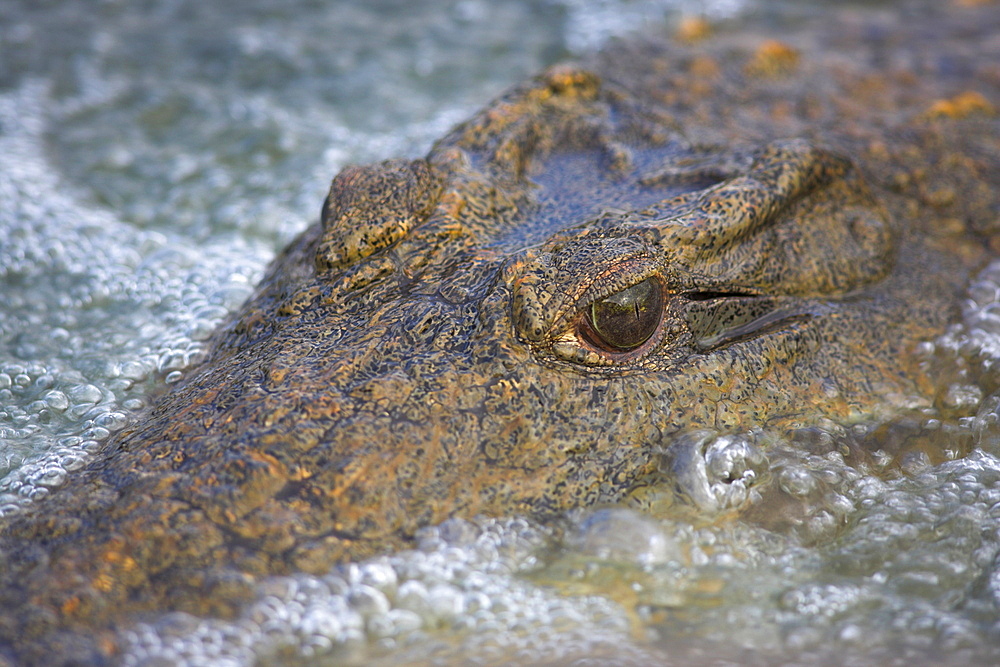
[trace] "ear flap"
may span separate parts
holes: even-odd
[[[320,273],[343,268],[384,248],[406,235],[412,228],[427,218],[440,198],[444,181],[425,160],[389,160],[376,165],[346,168],[334,178],[322,210],[323,233],[316,257],[316,269]]]

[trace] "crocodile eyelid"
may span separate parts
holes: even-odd
[[[557,332],[565,330],[584,308],[594,302],[638,283],[662,271],[662,259],[649,250],[642,241],[633,237],[607,238],[581,238],[577,243],[564,246],[556,252],[546,252],[532,258],[513,282],[513,320],[518,333],[529,342],[538,343],[552,339]]]

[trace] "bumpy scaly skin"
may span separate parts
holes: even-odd
[[[828,138],[860,158],[861,166],[819,141],[788,138],[781,120],[743,127],[757,142],[709,145],[684,138],[666,108],[687,94],[692,123],[738,135],[728,82],[738,80],[749,96],[767,89],[750,68],[727,74],[705,95],[664,78],[657,62],[676,62],[681,77],[691,59],[647,45],[645,69],[633,61],[643,49],[627,46],[605,70],[622,63],[633,91],[578,68],[557,68],[508,94],[437,144],[426,159],[348,168],[333,181],[320,224],[310,228],[277,259],[254,297],[216,337],[210,360],[62,490],[3,526],[0,542],[0,639],[26,660],[72,655],[99,661],[114,650],[114,628],[146,610],[180,609],[202,614],[230,614],[264,574],[326,570],[332,563],[402,546],[419,528],[455,515],[554,514],[573,507],[620,500],[661,478],[660,453],[682,429],[790,428],[823,418],[850,419],[927,390],[905,353],[942,330],[953,313],[969,269],[982,259],[976,232],[989,232],[982,175],[998,151],[970,163],[946,162],[968,197],[962,230],[933,231],[941,212],[916,207],[908,183],[891,190],[862,172],[899,170],[914,145],[939,162],[948,152],[928,146],[953,130],[920,123],[896,153],[886,147],[884,127],[859,132],[847,121]],[[651,277],[665,298],[656,332],[635,350],[610,352],[595,344],[585,321],[589,304]]]

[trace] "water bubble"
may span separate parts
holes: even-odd
[[[29,482],[40,486],[49,487],[57,487],[64,483],[66,475],[66,471],[60,466],[53,464],[35,474],[29,477]]]
[[[380,591],[370,586],[364,585],[358,585],[353,588],[348,599],[352,607],[360,614],[365,617],[370,617],[376,615],[382,615],[386,613],[390,607],[390,603],[384,594]]]
[[[659,523],[650,517],[623,508],[599,510],[586,515],[576,534],[570,538],[575,550],[605,560],[650,564],[665,563],[672,559],[681,560],[681,550],[674,540],[670,540]]]
[[[121,364],[120,369],[120,373],[122,377],[135,381],[141,381],[146,379],[150,369],[144,364],[137,360],[133,360]]]
[[[967,292],[968,295],[975,305],[981,308],[995,302],[1000,301],[1000,292],[996,283],[988,280],[980,279],[972,282],[969,286]]]
[[[968,411],[975,410],[979,405],[982,400],[982,390],[976,385],[954,383],[949,386],[943,398],[944,405],[949,408],[955,410]]]
[[[359,573],[358,580],[362,585],[369,586],[381,592],[387,596],[392,597],[397,593],[398,577],[396,572],[391,566],[387,559],[367,563],[359,569]]]
[[[412,579],[402,583],[399,587],[396,598],[396,602],[400,608],[409,610],[426,620],[432,617],[432,610],[429,598],[429,593],[425,585],[420,580]]]
[[[157,370],[161,373],[177,369],[183,369],[186,365],[186,358],[184,352],[171,350],[161,355],[160,359],[157,366]]]
[[[85,430],[81,435],[88,440],[101,441],[106,439],[110,436],[110,432],[108,429],[101,427],[95,426]]]
[[[805,497],[811,495],[815,490],[817,486],[817,478],[806,468],[789,466],[782,469],[778,475],[778,481],[781,489],[792,496],[801,497]]]
[[[55,376],[45,373],[43,368],[42,372],[35,375],[34,386],[38,389],[47,389],[51,387],[55,384],[56,380]]]
[[[85,440],[80,443],[80,449],[90,454],[95,454],[100,448],[100,442],[97,440]]]
[[[97,416],[94,420],[95,425],[104,429],[110,432],[118,431],[127,426],[130,420],[126,414],[119,412],[110,412]]]
[[[98,404],[103,398],[103,394],[99,388],[91,384],[81,384],[69,388],[67,392],[68,397],[73,403],[81,406],[87,404]]]
[[[65,471],[70,472],[81,469],[86,464],[88,457],[74,450],[70,450],[63,453],[59,457],[59,462],[61,466]]]

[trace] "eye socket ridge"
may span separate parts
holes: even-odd
[[[614,356],[632,353],[642,347],[655,335],[661,325],[666,302],[664,286],[658,277],[650,276],[639,282],[592,302],[586,306],[579,321],[578,332],[581,338],[601,352]]]

